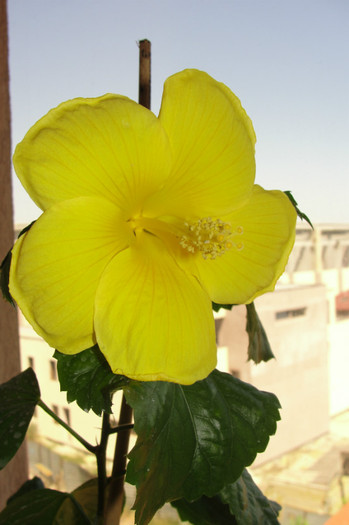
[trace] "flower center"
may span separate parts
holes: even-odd
[[[128,221],[135,234],[140,230],[148,232],[167,242],[172,238],[179,242],[180,246],[188,252],[193,254],[200,253],[204,259],[215,259],[221,256],[233,247],[240,252],[244,247],[242,242],[235,242],[234,237],[239,236],[243,233],[243,227],[239,226],[233,231],[230,223],[224,222],[220,219],[213,219],[209,217],[202,218],[195,221],[186,222],[181,224],[170,223],[162,220],[139,216]]]
[[[200,252],[204,259],[214,259],[221,256],[233,247],[240,251],[244,248],[243,243],[239,242],[237,243],[233,241],[233,237],[243,233],[243,229],[240,225],[233,233],[230,223],[217,219],[213,219],[209,217],[205,217],[194,222],[186,223],[187,233],[183,234],[180,239],[180,245],[190,253],[195,253]]]

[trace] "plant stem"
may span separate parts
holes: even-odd
[[[113,466],[111,478],[109,486],[109,493],[105,519],[105,525],[119,525],[123,506],[124,494],[124,480],[126,469],[127,457],[132,419],[132,408],[128,405],[124,393],[123,395],[118,426],[116,432],[118,432],[115,449]],[[151,45],[150,41],[145,39],[139,42],[139,104],[150,110],[151,88]]]
[[[40,399],[39,400],[37,404],[39,406],[47,413],[58,423],[63,427],[89,451],[95,454],[96,452],[97,447],[92,445],[89,443],[81,436],[76,432],[56,414]]]
[[[112,478],[116,478],[125,474],[128,449],[129,443],[130,433],[132,417],[132,408],[127,404],[126,399],[124,393],[123,395],[122,402],[120,411],[119,428],[119,432],[116,443],[113,466],[112,473]]]
[[[118,427],[119,429],[115,449],[113,467],[109,487],[109,494],[105,520],[105,525],[118,525],[120,522],[120,517],[122,512],[124,496],[124,478],[126,471],[126,466],[131,426],[132,416],[132,409],[127,403],[124,394],[123,394]]]
[[[151,42],[146,39],[139,42],[139,103],[148,109],[150,109],[151,101]]]
[[[127,424],[118,425],[115,427],[111,427],[110,431],[110,435],[111,434],[117,433],[123,430],[129,430],[133,429],[134,425],[133,423],[129,423]]]
[[[105,494],[107,478],[106,475],[106,451],[108,440],[110,433],[110,421],[109,414],[103,412],[102,426],[101,435],[101,439],[99,444],[96,448],[96,455],[98,478],[98,492],[97,513],[97,517],[102,517],[104,513],[105,503]]]

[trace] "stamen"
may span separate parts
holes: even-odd
[[[232,230],[231,224],[220,219],[213,219],[209,217],[202,218],[192,222],[178,223],[169,223],[157,218],[150,218],[142,216],[129,218],[129,222],[135,236],[138,231],[144,231],[154,235],[162,240],[166,243],[171,242],[171,237],[179,242],[180,246],[193,255],[199,252],[203,258],[212,260],[223,255],[233,248],[238,251],[244,250],[244,245],[242,241],[235,242],[234,237],[241,236],[244,232],[243,227],[239,226]]]
[[[234,247],[238,250],[243,250],[243,243],[240,242],[236,244],[232,239],[234,236],[243,234],[243,229],[240,225],[235,231],[232,231],[231,224],[218,219],[213,219],[210,217],[206,217],[191,223],[184,223],[188,233],[182,235],[180,239],[180,245],[190,253],[195,253],[200,252],[204,259],[214,259],[221,256],[229,250]]]

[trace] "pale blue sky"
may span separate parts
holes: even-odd
[[[31,125],[51,108],[64,100],[78,96],[97,96],[111,91],[138,100],[138,40],[148,38],[152,43],[152,109],[157,114],[160,104],[163,82],[169,75],[188,67],[205,70],[218,80],[225,82],[239,97],[253,121],[257,136],[257,182],[265,187],[292,190],[302,209],[316,222],[349,222],[349,4],[348,0],[114,0],[8,0],[13,147],[20,140]],[[37,217],[38,212],[16,180],[14,186],[16,222],[27,222]]]

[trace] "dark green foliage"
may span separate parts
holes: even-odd
[[[137,524],[146,525],[154,514],[165,502],[183,498],[194,500],[204,495],[213,497],[226,485],[235,481],[241,474],[244,467],[252,463],[257,453],[265,450],[270,436],[276,432],[276,422],[279,418],[279,402],[273,394],[262,392],[230,375],[215,370],[204,380],[189,386],[163,382],[132,382],[124,389],[128,402],[135,410],[135,430],[138,436],[136,445],[130,454],[130,460],[127,473],[127,481],[137,486],[137,496],[135,504]]]
[[[246,329],[249,338],[248,353],[248,360],[252,360],[256,363],[263,361],[267,361],[275,357],[272,351],[265,331],[257,313],[253,302],[250,304],[246,305],[247,311],[247,318]],[[212,303],[212,307],[214,311],[218,312],[221,308],[230,310],[236,305],[223,305]]]
[[[112,400],[112,393],[124,387],[130,380],[124,376],[113,374],[106,360],[99,350],[97,344],[95,346],[79,353],[74,355],[68,355],[55,351],[54,356],[57,360],[57,368],[61,390],[67,392],[67,398],[68,402],[76,401],[81,408],[86,411],[92,409],[98,416],[104,411],[111,413]]]
[[[13,305],[15,304],[11,295],[9,291],[9,278],[10,270],[12,255],[12,248],[7,254],[1,264],[0,269],[0,285],[2,293],[4,298]],[[29,230],[35,221],[27,226],[19,233],[18,238]]]
[[[221,308],[225,309],[230,310],[232,309],[234,305],[232,304],[220,304],[212,302],[212,309],[216,312],[218,312]]]
[[[18,490],[16,493],[15,493],[8,499],[7,504],[9,504],[12,500],[29,492],[31,492],[35,490],[43,489],[44,485],[42,481],[39,477],[35,476],[35,477],[31,479],[26,481]]]
[[[297,213],[297,215],[301,220],[305,220],[310,226],[313,230],[314,229],[312,224],[310,220],[307,215],[302,212],[301,211],[298,207],[298,203],[297,202],[290,191],[284,191],[285,195],[288,197],[295,209]]]
[[[12,458],[16,453],[23,441],[29,424],[33,415],[35,407],[40,397],[40,392],[38,383],[34,371],[29,368],[0,386],[0,441],[1,445],[0,450],[0,468],[2,469]]]
[[[81,521],[81,524],[86,523],[91,523],[94,525],[102,524],[102,519],[98,520],[97,515],[98,489],[98,482],[97,477],[86,482],[71,493],[71,499],[67,499],[60,508],[55,519],[55,525],[67,525],[72,523],[75,524],[74,518],[77,514],[77,510],[81,510],[88,520],[84,521]],[[74,505],[70,504],[73,500]]]
[[[9,277],[12,254],[10,250],[3,260],[0,267],[0,283],[2,294],[5,300],[6,300],[14,306],[15,304],[13,299],[9,291]]]
[[[0,514],[0,525],[69,525],[92,525],[93,523],[86,515],[78,502],[72,495],[54,490],[45,489],[35,490],[35,498],[31,491],[21,495],[11,500],[11,501]]]
[[[219,496],[215,496],[210,498],[206,496],[203,496],[196,501],[190,502],[184,499],[174,501],[170,503],[177,511],[182,521],[187,521],[195,525],[239,525],[235,518],[231,513],[228,505],[223,503]]]
[[[35,220],[33,221],[28,225],[24,228],[22,229],[18,235],[18,239],[19,238],[24,234],[29,231],[32,226],[33,226],[36,221]]]
[[[277,517],[281,507],[277,504],[267,499],[256,485],[247,470],[244,470],[240,478],[234,483],[226,486],[221,490],[219,495],[223,503],[228,504],[230,508],[231,513],[235,515],[236,519],[238,525],[279,525]]]
[[[248,355],[248,360],[252,360],[257,364],[263,361],[267,361],[275,357],[272,351],[266,334],[255,308],[254,303],[246,305],[247,309],[247,315],[246,330],[249,336]]]
[[[180,516],[183,521],[188,521],[194,525],[279,525],[277,517],[281,507],[277,504],[267,499],[255,484],[247,470],[244,470],[240,478],[233,483],[225,486],[216,496],[209,498],[204,496],[194,502],[189,502],[183,499],[171,503],[177,510]]]

